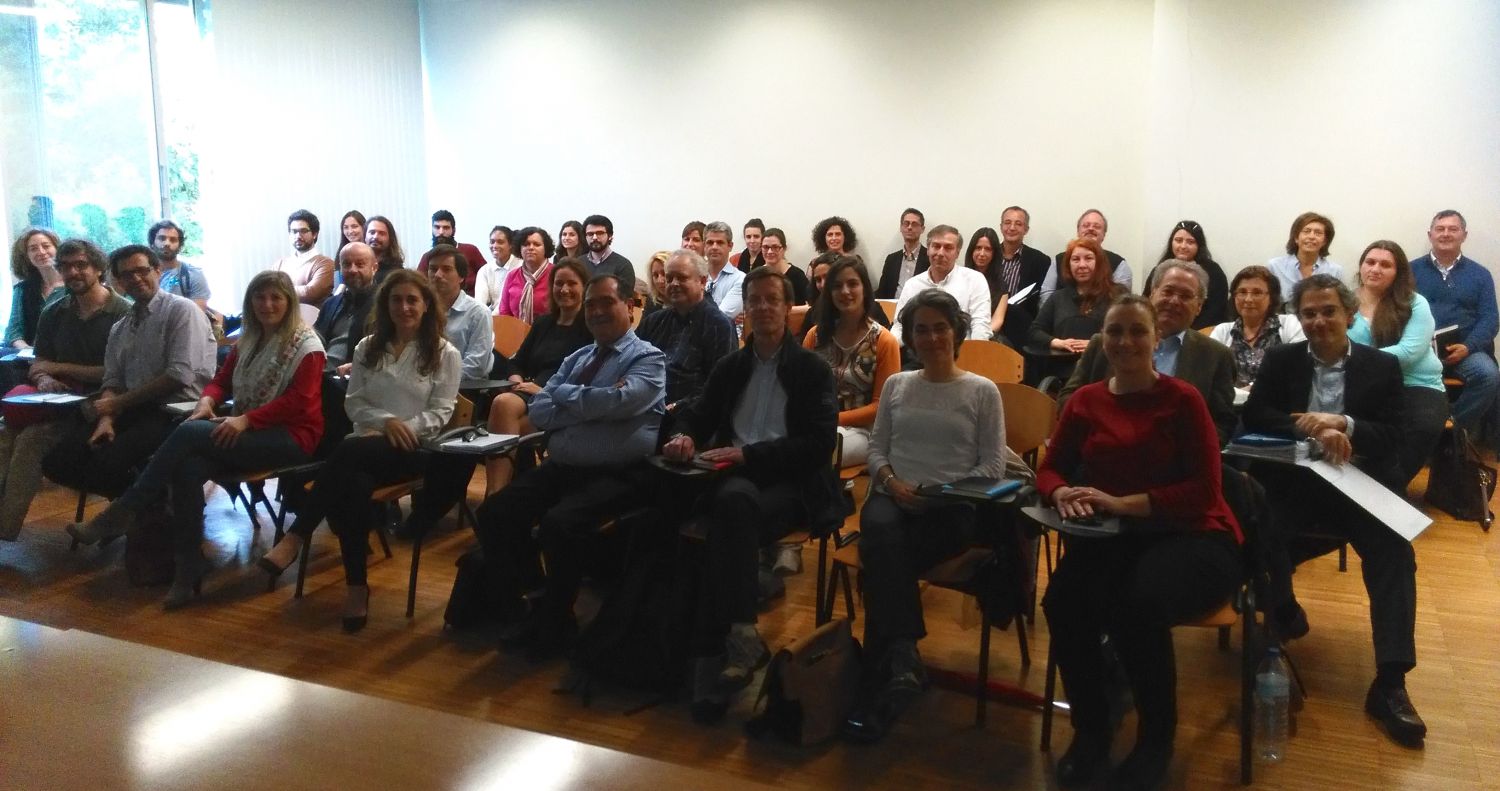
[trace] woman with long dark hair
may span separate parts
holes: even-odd
[[[823,356],[833,370],[839,403],[838,430],[842,438],[841,467],[855,466],[864,462],[868,452],[870,433],[878,410],[879,398],[887,378],[900,370],[900,343],[889,330],[875,320],[884,312],[875,300],[873,288],[866,268],[852,256],[840,256],[830,267],[825,279],[825,287],[812,311],[817,323],[804,336],[803,345]]]
[[[1197,263],[1208,274],[1207,295],[1199,314],[1192,324],[1193,329],[1212,327],[1226,321],[1229,313],[1228,296],[1228,282],[1222,267],[1214,261],[1202,228],[1196,221],[1184,220],[1175,225],[1158,260],[1158,264],[1170,260],[1189,261]],[[1145,290],[1141,293],[1148,296],[1154,286],[1155,269],[1146,278]]]
[[[585,231],[583,224],[575,220],[570,220],[563,223],[560,230],[554,262],[566,257],[573,257],[582,260],[587,252],[584,245]]]
[[[1000,236],[995,229],[988,227],[981,227],[972,234],[965,255],[964,266],[983,274],[988,287],[992,312],[990,323],[992,335],[998,333],[1004,321],[1005,312],[1002,298],[1005,292],[1000,276],[999,268],[995,262],[1001,248]]]
[[[345,408],[355,431],[335,448],[315,479],[309,502],[288,534],[259,562],[262,568],[278,576],[292,561],[324,515],[340,543],[348,589],[343,612],[343,627],[346,632],[360,631],[367,621],[369,592],[365,577],[368,532],[376,517],[370,497],[377,487],[422,475],[428,459],[420,444],[435,437],[451,418],[458,393],[461,367],[460,352],[444,338],[445,313],[426,277],[411,269],[392,270],[375,294],[372,334],[361,340],[354,350]]]
[[[352,242],[364,242],[364,227],[366,223],[366,217],[359,210],[351,210],[342,217],[340,225],[340,240],[334,260],[338,260],[338,255],[346,245]]]
[[[1428,301],[1416,290],[1414,276],[1404,250],[1396,242],[1381,240],[1370,244],[1361,254],[1356,292],[1360,305],[1348,334],[1351,341],[1375,347],[1394,355],[1400,363],[1404,388],[1404,421],[1406,432],[1399,456],[1403,479],[1408,483],[1425,464],[1440,436],[1449,414],[1445,388],[1442,382],[1442,365],[1433,348],[1435,322]]]

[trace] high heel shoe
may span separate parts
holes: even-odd
[[[188,604],[194,599],[201,597],[202,581],[213,567],[201,553],[193,557],[181,558],[177,560],[172,583],[163,602],[163,609],[169,611],[178,609]]]
[[[366,613],[362,615],[354,616],[346,615],[342,617],[342,628],[343,632],[350,634],[356,633],[364,628],[367,623],[368,617],[369,593],[369,588],[366,586],[364,600]]]
[[[300,545],[297,551],[293,552],[285,564],[278,564],[271,556],[276,550],[276,546],[256,561],[257,567],[266,572],[274,583],[296,560],[301,550]]]

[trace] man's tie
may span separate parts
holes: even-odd
[[[615,350],[611,347],[596,346],[594,354],[590,361],[573,377],[573,383],[588,386],[607,360],[613,356]]]

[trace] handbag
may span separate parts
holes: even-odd
[[[1478,522],[1483,530],[1488,531],[1495,516],[1488,506],[1496,488],[1496,469],[1483,463],[1466,430],[1455,426],[1445,429],[1440,437],[1429,466],[1429,477],[1425,497],[1426,502],[1460,520]]]
[[[848,619],[837,619],[823,625],[810,634],[782,648],[770,662],[756,705],[757,712],[746,724],[746,731],[754,737],[772,731],[791,743],[804,746],[820,743],[838,734],[857,701],[861,676],[860,644],[854,639]]]

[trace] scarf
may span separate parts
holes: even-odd
[[[518,317],[525,323],[529,325],[533,323],[534,315],[534,286],[551,268],[551,264],[545,261],[536,269],[535,273],[528,272],[524,264],[518,269],[524,282],[520,298],[520,303],[518,307]]]
[[[237,416],[265,405],[283,393],[289,386],[302,360],[307,353],[323,351],[323,346],[316,332],[304,323],[283,342],[277,345],[274,338],[262,346],[259,336],[247,332],[236,347],[241,352],[232,375],[232,385],[235,403],[233,413]],[[249,349],[249,356],[242,354]]]

